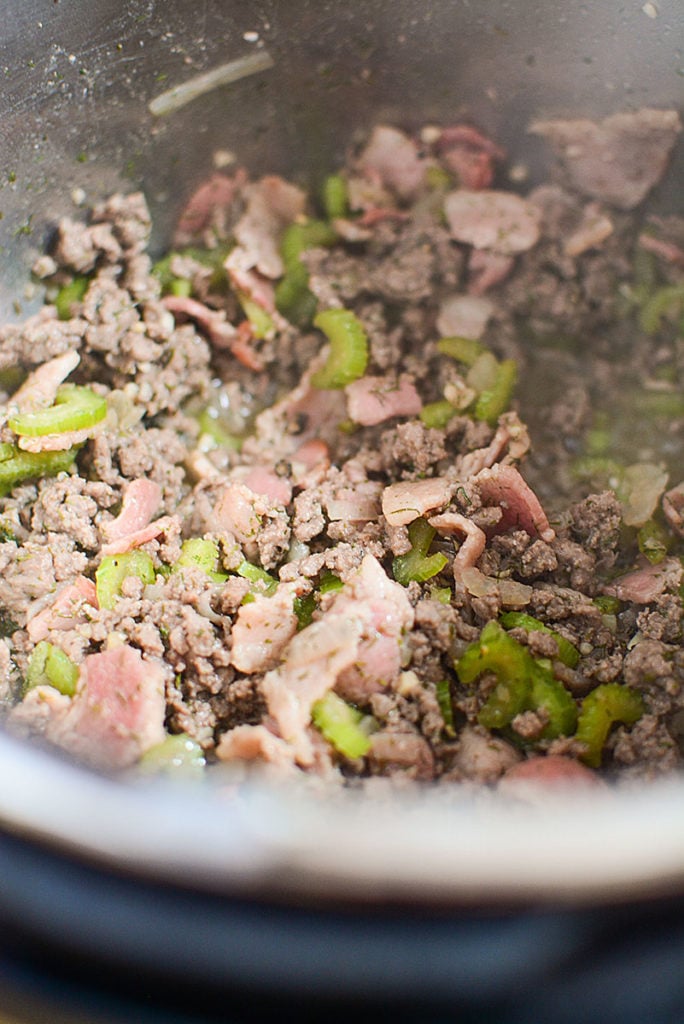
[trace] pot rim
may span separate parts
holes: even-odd
[[[46,751],[4,735],[0,737],[0,828],[111,871],[126,872],[151,880],[221,893],[289,901],[400,902],[419,904],[560,902],[578,904],[635,899],[684,889],[684,780],[675,777],[649,783],[581,794],[559,791],[540,802],[453,786],[397,792],[382,786],[369,797],[316,784],[294,787],[257,777],[239,781],[227,776],[205,785],[154,780],[117,780],[91,773]]]

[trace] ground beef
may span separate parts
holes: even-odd
[[[117,697],[107,762],[115,767],[124,734],[139,757],[181,732],[208,763],[227,758],[266,760],[355,786],[364,778],[493,785],[520,760],[551,754],[589,761],[588,747],[574,732],[587,696],[626,687],[639,713],[613,724],[598,760],[611,778],[654,777],[679,767],[684,684],[680,534],[661,513],[662,492],[641,494],[667,462],[671,488],[681,479],[684,413],[677,403],[684,366],[678,330],[682,221],[632,213],[635,185],[611,162],[610,197],[562,140],[577,131],[605,157],[609,144],[637,152],[656,131],[661,171],[678,128],[676,115],[641,112],[595,126],[582,122],[536,126],[566,161],[564,184],[539,185],[524,196],[490,188],[495,148],[485,146],[478,172],[459,165],[446,128],[420,140],[381,125],[341,172],[350,193],[348,214],[312,231],[317,243],[280,260],[310,226],[303,192],[277,176],[216,175],[192,197],[178,230],[179,245],[198,242],[154,266],[146,250],[152,225],[143,195],[116,195],[95,207],[87,224],[67,218],[57,225],[53,250],[36,264],[50,301],[24,324],[0,328],[1,441],[7,458],[0,462],[0,694],[10,727],[65,745],[100,672],[110,673],[102,701]],[[57,438],[68,462],[52,471],[54,438],[22,430],[21,417],[54,402],[64,376],[65,356],[74,383],[107,399],[106,419]],[[330,696],[343,700],[359,747],[352,754],[321,725]],[[74,693],[57,693],[46,658],[54,648],[73,661],[79,680]],[[364,350],[350,376],[321,389],[321,375],[339,371],[349,339]],[[315,310],[342,310],[344,342],[313,324]],[[39,451],[40,470],[2,481],[27,448]],[[640,190],[656,182],[643,172]]]

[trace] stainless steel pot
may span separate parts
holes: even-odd
[[[32,260],[47,240],[57,217],[119,188],[143,187],[155,214],[155,247],[161,250],[183,200],[211,166],[216,152],[228,150],[256,172],[272,168],[310,180],[335,164],[358,128],[384,118],[406,126],[467,116],[507,146],[513,161],[528,164],[533,182],[544,174],[539,144],[525,133],[533,115],[601,115],[642,105],[681,106],[684,98],[684,9],[678,0],[617,5],[542,0],[365,0],[343,5],[323,0],[237,2],[174,0],[0,0],[3,34],[0,44],[0,242],[4,256],[0,293],[2,318],[24,316],[38,300],[26,289]],[[114,866],[217,890],[308,898],[400,899],[448,901],[546,898],[591,900],[678,889],[684,884],[684,783],[676,779],[650,788],[541,810],[431,796],[393,806],[360,807],[352,800],[320,801],[316,794],[287,792],[256,783],[243,793],[135,787],[102,779],[4,736],[0,736],[0,821],[3,827]],[[682,212],[682,145],[667,180],[652,201],[662,208]],[[201,94],[186,103],[160,96],[190,81]],[[232,84],[215,84],[238,73]]]

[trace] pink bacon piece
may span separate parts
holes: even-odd
[[[163,741],[165,736],[164,725],[165,705],[163,668],[160,663],[144,660],[139,650],[123,644],[100,653],[86,656],[81,665],[77,691],[69,707],[50,722],[46,730],[47,738],[80,759],[102,769],[122,769],[134,764],[147,749]]]
[[[477,486],[484,504],[499,506],[504,513],[494,529],[495,534],[512,529],[522,529],[533,537],[539,536],[543,541],[550,542],[555,538],[555,534],[537,497],[516,468],[510,465],[498,463],[490,468],[483,469],[473,478],[472,483]]]
[[[385,378],[368,376],[360,378],[345,387],[349,417],[355,422],[365,426],[375,425],[393,417],[409,417],[418,415],[422,408],[422,403],[414,384],[406,378],[402,378],[398,381]]]

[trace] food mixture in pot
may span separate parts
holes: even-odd
[[[146,253],[151,222],[143,195],[116,195],[93,209],[88,224],[64,219],[34,271],[46,284],[46,305],[35,317],[0,329],[0,688],[6,728],[43,741],[100,770],[202,773],[224,763],[266,765],[277,773],[312,774],[353,786],[370,777],[487,785],[522,777],[589,781],[658,776],[679,767],[684,720],[682,604],[684,513],[684,219],[646,215],[641,204],[661,179],[681,125],[675,111],[643,110],[604,119],[539,122],[529,129],[556,157],[550,182],[532,188],[498,145],[470,124],[429,125],[413,135],[387,125],[376,125],[314,195],[274,174],[253,181],[243,169],[216,172],[190,197],[169,255],[155,264]]]

